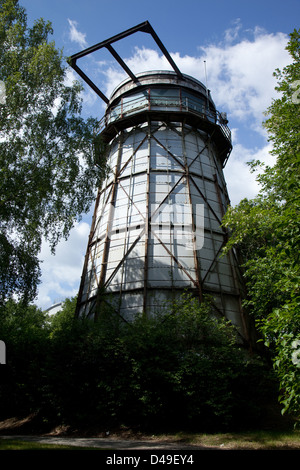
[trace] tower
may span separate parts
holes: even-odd
[[[238,263],[234,252],[220,256],[227,239],[227,232],[220,224],[229,202],[223,170],[232,149],[231,136],[225,113],[218,113],[208,89],[199,81],[189,76],[182,74],[148,22],[146,22],[72,56],[71,65],[107,104],[105,114],[100,122],[99,137],[105,148],[105,157],[111,171],[98,192],[79,292],[77,308],[77,315],[98,316],[100,302],[109,303],[127,321],[139,312],[153,313],[164,302],[187,290],[202,300],[206,295],[212,296],[215,312],[231,320],[237,327],[243,339],[249,337],[241,306],[241,287]],[[172,67],[173,71],[150,71],[134,75],[112,46],[112,43],[138,31],[150,33]],[[104,47],[109,51],[128,74],[128,78],[119,85],[108,99],[77,65],[77,59]]]

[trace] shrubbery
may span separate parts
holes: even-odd
[[[7,354],[6,377],[0,388],[0,418],[29,413],[38,413],[45,421],[52,425],[63,423],[80,428],[97,427],[101,429],[124,425],[154,430],[188,429],[207,431],[255,427],[259,425],[263,417],[264,407],[274,389],[269,377],[270,371],[260,358],[252,358],[236,344],[234,328],[227,322],[211,318],[209,303],[200,304],[189,296],[183,296],[180,300],[168,306],[154,317],[138,316],[132,323],[126,323],[111,312],[104,312],[97,323],[74,319],[75,300],[67,300],[62,311],[50,318],[35,307],[23,307],[10,301],[1,311],[0,338],[6,342]]]

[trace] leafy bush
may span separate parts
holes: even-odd
[[[25,306],[21,303],[16,303],[12,301],[8,301],[5,306],[0,308],[0,338],[6,343],[7,359],[7,365],[1,367],[0,404],[0,416],[5,417],[35,411],[42,398],[44,384],[44,380],[47,375],[45,368],[48,347],[48,340],[49,332],[45,314],[35,306]]]
[[[0,414],[14,413],[39,412],[43,419],[51,425],[64,423],[81,428],[95,427],[106,428],[123,424],[150,430],[189,429],[208,431],[256,426],[262,415],[265,395],[270,385],[263,375],[269,371],[260,359],[251,359],[248,354],[237,346],[235,329],[228,322],[211,316],[209,303],[200,304],[189,295],[183,295],[178,301],[166,306],[155,316],[139,315],[128,324],[111,312],[103,313],[95,323],[85,319],[76,319],[74,315],[75,299],[66,301],[63,310],[50,319],[34,307],[30,307],[20,315],[20,305],[10,303],[10,313],[2,311],[3,322],[0,328],[0,336],[8,343],[8,368],[11,372],[10,394],[5,396],[8,389],[6,385],[0,389]]]

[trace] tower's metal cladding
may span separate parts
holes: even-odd
[[[243,339],[248,339],[248,329],[241,305],[241,278],[235,251],[221,257],[222,250],[227,240],[227,234],[221,222],[229,202],[223,170],[232,149],[231,135],[225,114],[217,111],[209,91],[201,82],[180,72],[153,31],[148,22],[95,46],[95,50],[106,46],[130,76],[117,87],[108,100],[77,66],[76,60],[85,53],[93,52],[92,48],[72,57],[72,65],[107,103],[105,115],[100,124],[99,134],[102,143],[106,144],[105,157],[111,171],[98,192],[78,298],[77,311],[79,315],[98,316],[101,302],[110,303],[123,318],[128,320],[138,312],[154,313],[166,301],[187,290],[195,294],[201,302],[208,294],[212,299],[215,312],[231,320],[236,325]],[[110,44],[138,30],[151,33],[175,71],[152,71],[133,75]]]

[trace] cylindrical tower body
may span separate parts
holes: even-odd
[[[126,321],[138,312],[154,313],[161,303],[188,289],[202,300],[207,293],[212,297],[215,311],[229,319],[238,327],[242,337],[247,337],[241,306],[239,274],[238,264],[233,253],[220,257],[227,236],[221,222],[229,201],[223,173],[223,169],[231,150],[231,137],[226,118],[217,111],[208,90],[202,83],[187,75],[180,77],[175,72],[157,71],[137,75],[137,80],[127,79],[113,93],[108,104],[99,137],[107,144],[106,157],[110,170],[109,175],[98,193],[78,299],[78,315],[94,316],[98,314],[100,302],[109,302]]]

